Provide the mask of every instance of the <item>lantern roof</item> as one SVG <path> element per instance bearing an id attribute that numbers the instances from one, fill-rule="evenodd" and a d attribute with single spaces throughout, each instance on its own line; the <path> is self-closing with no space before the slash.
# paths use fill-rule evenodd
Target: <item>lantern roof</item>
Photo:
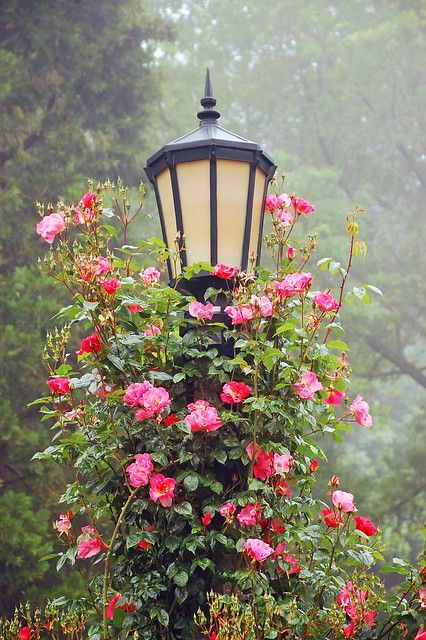
<path id="1" fill-rule="evenodd" d="M 275 164 L 271 156 L 267 153 L 256 143 L 225 129 L 218 124 L 220 114 L 215 108 L 216 100 L 213 96 L 212 84 L 209 69 L 206 73 L 204 96 L 200 101 L 202 108 L 197 114 L 200 121 L 198 128 L 180 137 L 165 145 L 148 159 L 145 171 L 151 181 L 165 166 L 171 163 L 188 161 L 208 156 L 213 148 L 218 157 L 233 159 L 249 160 L 249 156 L 255 155 L 259 164 L 268 174 L 275 169 Z M 188 152 L 193 149 L 196 157 L 194 157 Z"/>

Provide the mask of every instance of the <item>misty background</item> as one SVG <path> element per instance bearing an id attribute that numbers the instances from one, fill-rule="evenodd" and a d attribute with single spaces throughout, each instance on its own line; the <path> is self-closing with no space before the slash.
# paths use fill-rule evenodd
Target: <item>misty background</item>
<path id="1" fill-rule="evenodd" d="M 163 144 L 196 127 L 205 67 L 210 68 L 222 126 L 265 145 L 286 177 L 285 188 L 313 202 L 318 210 L 306 222 L 306 231 L 318 236 L 317 258 L 346 259 L 345 213 L 357 203 L 367 211 L 361 222 L 360 239 L 367 243 L 367 257 L 355 260 L 352 285 L 372 284 L 383 290 L 383 297 L 373 294 L 369 306 L 357 300 L 344 312 L 345 341 L 349 342 L 353 377 L 350 398 L 359 393 L 369 401 L 375 424 L 370 432 L 358 426 L 342 443 L 325 444 L 329 463 L 320 465 L 324 486 L 333 472 L 340 476 L 342 488 L 356 495 L 358 507 L 380 527 L 387 546 L 386 557 L 416 555 L 420 549 L 425 504 L 424 453 L 426 410 L 426 289 L 425 212 L 426 190 L 425 112 L 426 6 L 423 0 L 233 0 L 31 0 L 1 0 L 0 13 L 0 614 L 9 613 L 21 598 L 39 602 L 49 596 L 78 594 L 80 580 L 38 559 L 55 550 L 56 540 L 51 523 L 60 511 L 57 502 L 64 482 L 61 470 L 29 459 L 49 443 L 49 430 L 29 402 L 44 393 L 45 372 L 41 360 L 42 344 L 63 296 L 40 276 L 35 263 L 47 248 L 35 234 L 35 201 L 77 200 L 86 189 L 86 177 L 115 179 L 119 175 L 134 189 L 142 179 L 146 158 Z M 149 194 L 145 217 L 134 233 L 136 238 L 160 233 L 154 199 Z M 324 286 L 337 287 L 338 282 L 325 274 Z"/>

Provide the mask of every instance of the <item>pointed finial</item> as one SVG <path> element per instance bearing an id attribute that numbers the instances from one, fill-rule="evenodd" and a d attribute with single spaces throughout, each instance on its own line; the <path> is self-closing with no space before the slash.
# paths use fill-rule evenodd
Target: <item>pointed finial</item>
<path id="1" fill-rule="evenodd" d="M 198 118 L 201 120 L 200 125 L 204 123 L 213 123 L 220 117 L 220 113 L 216 110 L 214 108 L 216 104 L 216 100 L 213 96 L 213 92 L 211 79 L 209 69 L 206 69 L 204 97 L 200 100 L 200 104 L 205 108 L 197 113 Z"/>

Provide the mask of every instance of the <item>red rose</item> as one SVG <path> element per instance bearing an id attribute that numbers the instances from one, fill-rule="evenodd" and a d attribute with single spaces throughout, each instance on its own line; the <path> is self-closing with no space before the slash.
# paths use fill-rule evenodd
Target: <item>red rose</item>
<path id="1" fill-rule="evenodd" d="M 215 275 L 220 278 L 225 279 L 231 278 L 235 275 L 236 271 L 236 267 L 232 266 L 228 266 L 223 264 L 217 264 L 214 268 L 212 275 Z"/>
<path id="2" fill-rule="evenodd" d="M 361 516 L 355 516 L 355 523 L 356 529 L 364 533 L 368 536 L 374 535 L 378 530 L 370 520 Z"/>
<path id="3" fill-rule="evenodd" d="M 98 334 L 94 333 L 82 339 L 80 349 L 76 353 L 77 355 L 81 355 L 85 353 L 92 353 L 100 351 L 102 347 L 100 341 Z"/>
<path id="4" fill-rule="evenodd" d="M 339 524 L 343 524 L 343 519 L 339 516 L 331 509 L 323 509 L 322 512 L 324 523 L 329 527 L 334 528 L 338 528 Z"/>
<path id="5" fill-rule="evenodd" d="M 71 381 L 69 378 L 61 377 L 57 377 L 49 380 L 46 380 L 46 384 L 48 384 L 50 388 L 53 393 L 58 393 L 63 395 L 67 394 L 70 390 L 71 386 Z"/>
<path id="6" fill-rule="evenodd" d="M 85 208 L 89 208 L 90 209 L 97 201 L 97 197 L 96 193 L 88 192 L 83 195 L 81 200 Z"/>
<path id="7" fill-rule="evenodd" d="M 31 630 L 29 626 L 24 626 L 20 631 L 20 640 L 30 640 L 31 636 Z"/>
<path id="8" fill-rule="evenodd" d="M 210 524 L 212 520 L 212 516 L 210 512 L 207 512 L 204 516 L 201 521 L 204 527 Z"/>

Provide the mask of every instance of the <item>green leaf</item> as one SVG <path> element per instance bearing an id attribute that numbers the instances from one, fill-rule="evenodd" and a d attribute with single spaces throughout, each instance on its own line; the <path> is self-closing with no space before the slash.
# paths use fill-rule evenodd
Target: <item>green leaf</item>
<path id="1" fill-rule="evenodd" d="M 190 503 L 186 501 L 183 502 L 175 505 L 174 506 L 174 511 L 178 514 L 182 516 L 188 517 L 192 515 L 192 507 Z"/>
<path id="2" fill-rule="evenodd" d="M 159 609 L 157 612 L 156 616 L 161 625 L 165 627 L 168 627 L 169 623 L 169 616 L 168 612 L 164 609 Z"/>
<path id="3" fill-rule="evenodd" d="M 180 587 L 184 587 L 187 583 L 189 579 L 189 576 L 187 572 L 183 570 L 180 570 L 173 578 L 174 583 L 178 586 Z"/>
<path id="4" fill-rule="evenodd" d="M 193 475 L 189 475 L 184 478 L 183 483 L 187 491 L 191 492 L 195 491 L 198 487 L 199 483 L 199 480 L 197 476 Z"/>
<path id="5" fill-rule="evenodd" d="M 332 340 L 326 343 L 326 346 L 330 349 L 334 348 L 337 349 L 344 351 L 348 351 L 350 350 L 348 346 L 344 341 L 336 339 L 337 340 Z"/>

